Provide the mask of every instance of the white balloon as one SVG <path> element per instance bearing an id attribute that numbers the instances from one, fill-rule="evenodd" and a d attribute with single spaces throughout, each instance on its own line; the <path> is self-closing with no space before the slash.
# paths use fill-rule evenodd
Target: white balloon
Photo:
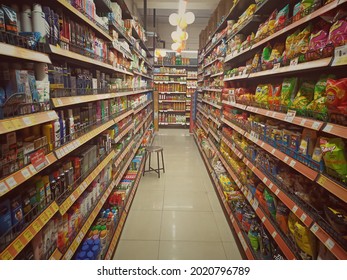
<path id="1" fill-rule="evenodd" d="M 191 24 L 195 21 L 195 17 L 194 13 L 190 12 L 187 12 L 184 16 L 186 20 L 187 24 Z"/>
<path id="2" fill-rule="evenodd" d="M 169 16 L 169 21 L 170 25 L 175 26 L 177 26 L 179 21 L 179 15 L 176 13 L 174 13 Z"/>
<path id="3" fill-rule="evenodd" d="M 174 43 L 171 45 L 171 49 L 175 51 L 179 49 L 180 45 L 179 43 Z"/>
<path id="4" fill-rule="evenodd" d="M 180 36 L 179 32 L 175 31 L 174 30 L 171 34 L 171 36 L 172 40 L 176 42 L 176 40 L 177 42 Z"/>

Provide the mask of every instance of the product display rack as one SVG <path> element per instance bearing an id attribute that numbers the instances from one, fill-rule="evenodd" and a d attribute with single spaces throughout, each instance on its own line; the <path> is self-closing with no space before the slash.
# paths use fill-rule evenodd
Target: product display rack
<path id="1" fill-rule="evenodd" d="M 160 68 L 154 72 L 154 83 L 155 91 L 158 95 L 158 127 L 181 127 L 185 128 L 190 127 L 192 95 L 196 88 L 196 73 L 190 67 L 190 65 L 173 65 L 171 66 L 160 66 L 165 68 Z M 185 68 L 184 72 L 180 71 L 176 74 L 176 66 L 179 69 Z M 185 99 L 181 97 L 185 95 Z M 166 70 L 164 72 L 160 69 Z M 159 67 L 157 64 L 155 67 Z M 174 90 L 171 90 L 172 86 Z M 194 86 L 187 86 L 192 85 Z"/>
<path id="2" fill-rule="evenodd" d="M 17 46 L 4 42 L 0 42 L 0 54 L 4 60 L 15 61 L 19 63 L 45 63 L 49 66 L 63 61 L 72 67 L 91 67 L 97 71 L 105 71 L 108 75 L 120 78 L 126 86 L 99 89 L 93 88 L 83 94 L 72 94 L 72 89 L 62 84 L 50 84 L 51 95 L 48 106 L 36 111 L 10 115 L 0 119 L 0 128 L 2 140 L 12 133 L 21 134 L 23 130 L 31 127 L 41 129 L 41 125 L 52 124 L 61 118 L 61 113 L 76 109 L 80 106 L 96 106 L 117 102 L 126 102 L 125 107 L 107 113 L 95 123 L 90 123 L 74 135 L 65 135 L 61 145 L 54 147 L 57 143 L 53 142 L 53 148 L 45 149 L 45 153 L 38 158 L 45 163 L 27 162 L 23 166 L 23 162 L 15 171 L 5 173 L 0 180 L 0 203 L 5 202 L 15 196 L 22 195 L 23 190 L 22 185 L 27 184 L 62 165 L 66 159 L 85 147 L 100 140 L 110 130 L 117 129 L 112 145 L 123 145 L 127 137 L 132 139 L 124 149 L 120 150 L 112 149 L 98 157 L 94 165 L 71 185 L 71 189 L 47 203 L 45 195 L 44 208 L 35 203 L 29 215 L 24 216 L 23 223 L 14 224 L 2 238 L 0 253 L 0 259 L 25 259 L 31 247 L 31 243 L 38 239 L 53 221 L 58 221 L 67 215 L 87 192 L 91 184 L 112 164 L 121 168 L 94 202 L 92 210 L 83 218 L 81 226 L 70 240 L 66 250 L 58 250 L 57 245 L 45 252 L 41 259 L 71 259 L 86 236 L 87 232 L 112 192 L 117 186 L 126 172 L 144 141 L 148 142 L 152 136 L 146 132 L 152 126 L 153 120 L 153 91 L 152 64 L 147 57 L 152 57 L 143 39 L 132 25 L 131 37 L 120 30 L 119 38 L 123 38 L 130 43 L 133 49 L 128 50 L 113 37 L 114 28 L 107 29 L 80 7 L 77 8 L 65 0 L 59 0 L 49 4 L 51 8 L 81 25 L 90 28 L 97 38 L 100 38 L 109 45 L 109 49 L 116 50 L 123 60 L 116 63 L 109 57 L 100 57 L 95 54 L 87 54 L 86 51 L 62 41 L 58 44 L 46 43 L 44 47 L 40 45 L 31 49 L 27 46 Z M 127 199 L 127 203 L 119 221 L 117 230 L 118 236 L 108 249 L 107 258 L 112 258 L 120 232 L 124 224 L 126 213 L 129 209 L 141 176 L 138 175 L 133 190 Z M 96 1 L 96 13 L 108 13 L 113 10 L 103 1 Z M 141 62 L 143 61 L 146 69 L 135 66 L 129 66 L 134 56 Z M 127 7 L 122 18 L 128 18 L 129 11 Z M 143 162 L 137 174 L 142 174 Z M 124 1 L 120 1 L 123 8 L 127 6 Z M 8 108 L 0 106 L 1 114 L 3 109 L 8 111 Z M 114 20 L 110 20 L 110 26 L 114 26 Z M 51 143 L 50 138 L 47 145 Z"/>
<path id="3" fill-rule="evenodd" d="M 258 40 L 250 40 L 249 44 L 244 44 L 235 50 L 230 50 L 228 43 L 241 33 L 246 36 L 252 32 L 256 33 L 259 23 L 265 22 L 266 18 L 257 16 L 270 15 L 272 11 L 283 7 L 287 4 L 294 5 L 288 1 L 284 1 L 279 7 L 277 1 L 265 0 L 258 3 L 252 16 L 231 32 L 227 29 L 227 20 L 236 19 L 255 1 L 237 1 L 206 44 L 200 44 L 198 79 L 197 118 L 198 146 L 201 152 L 200 142 L 209 147 L 226 169 L 228 174 L 250 205 L 262 226 L 266 228 L 273 241 L 281 251 L 284 258 L 291 259 L 301 259 L 303 252 L 299 245 L 288 235 L 268 213 L 266 209 L 240 176 L 239 170 L 235 171 L 235 163 L 256 176 L 258 181 L 279 201 L 284 204 L 288 211 L 296 216 L 298 220 L 314 238 L 317 250 L 313 254 L 314 258 L 324 250 L 328 251 L 329 259 L 347 259 L 347 245 L 342 235 L 322 211 L 317 209 L 297 195 L 288 191 L 288 186 L 266 170 L 266 168 L 253 160 L 244 148 L 236 139 L 242 139 L 257 149 L 280 162 L 288 172 L 297 174 L 298 178 L 306 178 L 315 188 L 323 190 L 337 198 L 346 209 L 347 197 L 346 183 L 326 172 L 323 166 L 302 157 L 266 138 L 253 128 L 251 122 L 237 119 L 243 113 L 254 117 L 258 115 L 270 122 L 282 121 L 283 125 L 295 126 L 313 131 L 322 137 L 346 139 L 347 126 L 335 122 L 334 115 L 321 116 L 299 111 L 293 114 L 285 108 L 280 110 L 265 106 L 254 101 L 244 101 L 234 94 L 233 88 L 255 86 L 261 83 L 267 83 L 291 76 L 311 77 L 319 73 L 335 74 L 342 78 L 341 74 L 347 65 L 343 51 L 347 46 L 336 47 L 332 55 L 314 60 L 302 62 L 295 58 L 288 62 L 275 64 L 269 69 L 257 69 L 251 72 L 243 65 L 269 44 L 280 41 L 285 41 L 285 37 L 297 30 L 301 30 L 310 23 L 318 21 L 319 17 L 328 12 L 332 14 L 339 9 L 346 10 L 345 1 L 331 1 L 327 4 L 322 1 L 298 16 L 288 19 L 283 28 L 279 28 L 270 34 L 264 36 Z M 216 190 L 220 195 L 221 200 L 228 217 L 235 210 L 230 209 L 228 200 L 225 194 L 219 190 L 217 185 Z M 221 60 L 224 54 L 222 71 L 217 71 L 212 67 Z M 211 80 L 222 77 L 221 87 L 211 85 Z M 232 161 L 224 157 L 225 147 L 230 149 Z M 237 224 L 231 222 L 232 230 L 244 232 Z M 224 97 L 217 100 L 214 95 L 223 90 Z M 263 257 L 246 253 L 247 258 Z M 341 72 L 336 72 L 334 65 L 338 65 Z M 220 110 L 221 114 L 216 118 L 216 110 Z M 234 136 L 226 135 L 228 130 Z M 243 246 L 244 251 L 252 249 Z M 202 153 L 205 163 L 207 157 Z M 208 167 L 209 172 L 214 169 Z M 240 9 L 241 2 L 244 6 Z M 220 53 L 224 49 L 226 53 Z"/>

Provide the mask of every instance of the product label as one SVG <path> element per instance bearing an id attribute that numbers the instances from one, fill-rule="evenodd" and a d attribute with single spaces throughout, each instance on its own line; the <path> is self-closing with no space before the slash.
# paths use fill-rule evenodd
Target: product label
<path id="1" fill-rule="evenodd" d="M 41 149 L 30 155 L 30 159 L 31 163 L 36 170 L 37 171 L 41 170 L 43 168 L 47 165 L 46 157 L 45 156 L 44 151 L 45 150 Z"/>

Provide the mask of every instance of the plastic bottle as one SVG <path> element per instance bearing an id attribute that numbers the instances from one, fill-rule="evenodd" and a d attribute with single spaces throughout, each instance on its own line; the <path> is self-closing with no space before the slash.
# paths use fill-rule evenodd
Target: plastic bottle
<path id="1" fill-rule="evenodd" d="M 54 147 L 55 149 L 59 147 L 60 147 L 61 140 L 60 137 L 61 136 L 60 125 L 59 119 L 56 119 L 53 124 L 53 126 L 54 134 L 53 132 L 54 138 Z"/>

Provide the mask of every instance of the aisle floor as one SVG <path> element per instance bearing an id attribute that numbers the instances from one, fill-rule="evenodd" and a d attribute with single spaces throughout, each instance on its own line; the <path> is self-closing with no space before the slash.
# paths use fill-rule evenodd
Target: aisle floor
<path id="1" fill-rule="evenodd" d="M 159 179 L 155 173 L 147 173 L 141 180 L 115 254 L 113 259 L 132 260 L 168 260 L 172 259 L 183 260 L 198 260 L 229 259 L 233 260 L 242 259 L 217 197 L 213 186 L 193 137 L 188 130 L 178 129 L 160 129 L 152 145 L 159 145 L 164 147 L 164 156 L 166 171 Z"/>

